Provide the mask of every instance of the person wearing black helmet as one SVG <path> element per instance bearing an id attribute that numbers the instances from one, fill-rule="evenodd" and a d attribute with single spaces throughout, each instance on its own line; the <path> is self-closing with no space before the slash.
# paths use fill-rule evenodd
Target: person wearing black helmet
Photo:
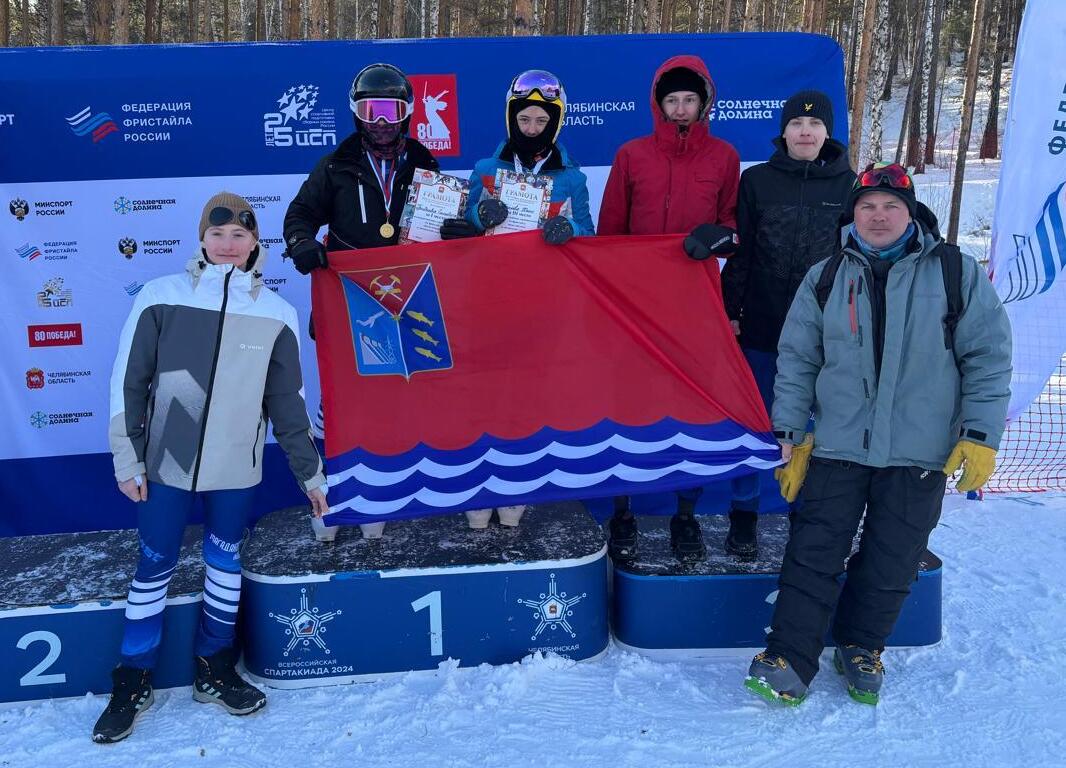
<path id="1" fill-rule="evenodd" d="M 288 207 L 284 221 L 284 236 L 288 254 L 298 271 L 304 274 L 328 265 L 328 252 L 395 245 L 398 240 L 399 220 L 415 167 L 437 171 L 440 165 L 427 148 L 406 134 L 414 108 L 414 88 L 402 71 L 390 64 L 376 63 L 368 66 L 356 75 L 348 97 L 356 130 L 330 154 L 320 160 Z M 322 225 L 329 226 L 324 245 L 315 239 Z"/>
<path id="2" fill-rule="evenodd" d="M 305 181 L 287 209 L 284 221 L 284 238 L 288 256 L 302 275 L 328 266 L 328 252 L 397 245 L 399 233 L 399 221 L 415 169 L 439 170 L 439 163 L 428 149 L 407 134 L 414 107 L 414 89 L 405 74 L 395 66 L 376 62 L 364 68 L 354 77 L 349 96 L 355 131 L 332 152 L 321 159 Z M 365 537 L 374 538 L 381 536 L 384 522 L 360 526 Z M 336 530 L 316 528 L 316 535 L 322 540 L 331 540 Z M 315 425 L 317 436 L 322 437 L 323 421 L 321 407 Z M 317 241 L 317 233 L 324 224 L 329 228 L 324 243 Z M 315 323 L 313 316 L 310 331 L 313 339 Z"/>
<path id="3" fill-rule="evenodd" d="M 498 145 L 492 156 L 478 161 L 471 176 L 466 219 L 446 219 L 441 228 L 442 239 L 451 239 L 476 235 L 507 220 L 507 206 L 493 195 L 497 170 L 503 169 L 549 176 L 553 181 L 548 216 L 543 228 L 544 239 L 551 244 L 562 244 L 576 235 L 592 236 L 595 230 L 590 211 L 586 177 L 561 144 L 557 143 L 566 109 L 566 93 L 558 76 L 544 70 L 529 70 L 516 75 L 508 89 L 506 115 L 507 139 Z"/>

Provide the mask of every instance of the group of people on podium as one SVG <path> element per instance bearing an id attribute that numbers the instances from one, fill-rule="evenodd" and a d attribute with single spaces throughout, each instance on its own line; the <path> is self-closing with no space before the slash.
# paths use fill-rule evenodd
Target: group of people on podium
<path id="1" fill-rule="evenodd" d="M 856 175 L 843 145 L 833 138 L 833 109 L 826 94 L 805 89 L 785 101 L 771 159 L 741 172 L 737 151 L 708 130 L 716 87 L 702 59 L 687 54 L 667 60 L 654 75 L 649 101 L 655 130 L 620 147 L 614 160 L 594 226 L 585 176 L 558 140 L 566 112 L 566 90 L 551 72 L 531 69 L 514 77 L 506 97 L 506 139 L 474 167 L 466 216 L 444 220 L 441 239 L 476 237 L 507 220 L 508 208 L 492 192 L 497 168 L 547 175 L 554 179 L 543 240 L 559 245 L 576 236 L 679 233 L 689 259 L 726 258 L 722 284 L 726 313 L 766 405 L 784 460 L 776 475 L 790 508 L 790 531 L 767 648 L 751 662 L 745 686 L 769 700 L 797 705 L 806 697 L 833 613 L 834 659 L 854 699 L 876 704 L 884 674 L 880 657 L 941 510 L 947 476 L 963 467 L 959 490 L 979 489 L 993 471 L 1009 395 L 1011 337 L 1005 312 L 979 264 L 942 239 L 934 214 L 917 200 L 913 178 L 899 164 L 873 163 Z M 123 740 L 153 700 L 151 674 L 158 652 L 167 587 L 176 566 L 186 518 L 197 496 L 205 506 L 203 611 L 196 638 L 194 698 L 243 716 L 264 707 L 266 696 L 235 672 L 234 640 L 241 581 L 240 546 L 251 516 L 251 491 L 260 480 L 267 416 L 317 519 L 328 511 L 323 467 L 301 392 L 296 310 L 262 284 L 266 256 L 253 208 L 239 196 L 224 191 L 205 203 L 199 226 L 199 247 L 182 272 L 149 282 L 139 294 L 122 332 L 111 384 L 110 437 L 118 486 L 137 506 L 140 558 L 129 594 L 124 634 L 110 702 L 93 729 L 94 742 Z M 430 151 L 407 133 L 415 102 L 412 84 L 399 68 L 378 62 L 357 73 L 349 95 L 355 131 L 312 170 L 284 216 L 286 254 L 302 274 L 328 267 L 330 251 L 394 246 L 413 170 L 440 168 Z M 751 475 L 734 480 L 725 550 L 741 560 L 757 557 L 758 477 Z M 707 551 L 695 510 L 700 488 L 679 492 L 670 528 L 673 549 L 681 561 L 701 560 Z M 638 556 L 639 530 L 627 497 L 618 497 L 608 526 L 609 554 L 621 562 Z M 518 525 L 525 507 L 498 508 L 500 524 Z M 487 527 L 492 509 L 466 512 L 472 528 Z M 257 422 L 254 439 L 243 439 L 250 423 Z M 859 550 L 850 552 L 861 520 Z"/>

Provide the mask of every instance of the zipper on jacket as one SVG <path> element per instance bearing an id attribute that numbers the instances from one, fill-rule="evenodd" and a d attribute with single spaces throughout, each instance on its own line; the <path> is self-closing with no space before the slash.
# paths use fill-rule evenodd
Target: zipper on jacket
<path id="1" fill-rule="evenodd" d="M 882 362 L 877 345 L 882 344 L 881 351 L 883 353 L 883 342 L 886 317 L 887 287 L 885 296 L 880 296 L 877 291 L 872 268 L 864 265 L 863 272 L 870 286 L 869 301 L 872 317 L 872 328 L 874 349 L 875 374 L 879 380 Z"/>
<path id="2" fill-rule="evenodd" d="M 255 438 L 253 442 L 252 453 L 252 467 L 255 468 L 256 466 L 256 447 L 258 443 L 258 437 L 260 433 L 262 425 L 262 418 L 261 415 L 257 424 L 257 428 Z"/>
<path id="3" fill-rule="evenodd" d="M 190 491 L 197 491 L 198 477 L 202 459 L 202 452 L 205 439 L 213 388 L 217 369 L 225 318 L 225 314 L 228 301 L 228 285 L 235 266 L 226 275 L 224 279 L 222 301 L 217 332 L 216 341 L 206 395 L 192 481 Z"/>
<path id="4" fill-rule="evenodd" d="M 366 209 L 363 185 L 361 181 L 358 186 L 359 199 L 360 203 L 360 212 L 363 226 L 367 224 Z"/>
<path id="5" fill-rule="evenodd" d="M 855 281 L 853 279 L 849 281 L 849 290 L 848 299 L 849 311 L 850 329 L 853 336 L 856 336 L 858 332 L 856 312 L 855 291 Z"/>
<path id="6" fill-rule="evenodd" d="M 864 431 L 863 444 L 863 449 L 868 451 L 869 447 L 869 443 L 870 433 L 868 429 Z"/>
<path id="7" fill-rule="evenodd" d="M 673 160 L 668 156 L 668 160 L 667 164 L 668 170 L 668 182 L 665 200 L 664 216 L 662 232 L 666 232 L 670 231 L 668 227 L 669 225 L 669 214 L 671 199 L 671 195 L 673 187 L 673 175 L 674 167 Z"/>
<path id="8" fill-rule="evenodd" d="M 803 278 L 795 282 L 796 264 L 797 260 L 801 260 L 802 268 L 801 273 L 804 277 L 811 264 L 808 264 L 810 252 L 809 246 L 803 253 L 802 257 L 798 256 L 801 239 L 801 224 L 805 207 L 805 190 L 810 162 L 804 163 L 804 172 L 799 189 L 798 204 L 796 208 L 795 219 L 793 227 L 793 245 L 789 252 L 789 260 L 787 270 L 787 287 L 788 295 L 794 296 Z M 810 229 L 810 221 L 808 216 L 806 229 Z"/>
<path id="9" fill-rule="evenodd" d="M 857 280 L 856 293 L 856 314 L 858 309 L 858 297 L 862 295 L 863 291 L 863 284 L 864 282 L 863 277 L 860 273 Z M 861 348 L 863 345 L 863 333 L 861 324 L 858 324 L 858 320 L 856 316 L 858 343 Z"/>
<path id="10" fill-rule="evenodd" d="M 870 395 L 867 378 L 866 380 L 865 376 L 862 380 L 863 385 L 864 395 L 866 399 L 870 399 Z"/>

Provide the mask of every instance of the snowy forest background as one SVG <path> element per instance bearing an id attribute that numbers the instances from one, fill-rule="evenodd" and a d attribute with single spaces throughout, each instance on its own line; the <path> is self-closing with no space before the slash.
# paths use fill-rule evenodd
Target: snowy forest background
<path id="1" fill-rule="evenodd" d="M 1000 147 L 1000 90 L 1005 87 L 1002 67 L 1012 62 L 1025 0 L 0 0 L 0 46 L 23 46 L 341 39 L 360 39 L 749 31 L 804 31 L 829 35 L 838 41 L 846 55 L 853 167 L 874 159 L 897 159 L 923 174 L 928 164 L 949 169 L 960 182 L 972 134 L 979 159 L 998 158 Z M 965 81 L 961 122 L 947 149 L 937 131 L 942 87 L 949 66 L 959 66 Z M 906 88 L 905 113 L 897 136 L 885 137 L 884 111 L 896 88 Z M 982 125 L 972 126 L 974 99 L 979 89 L 989 105 Z M 950 240 L 957 234 L 957 192 L 947 232 Z"/>

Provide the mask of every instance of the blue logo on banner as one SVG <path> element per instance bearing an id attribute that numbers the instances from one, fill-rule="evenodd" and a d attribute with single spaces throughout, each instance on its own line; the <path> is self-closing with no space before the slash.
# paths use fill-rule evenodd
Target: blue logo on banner
<path id="1" fill-rule="evenodd" d="M 1008 266 L 1009 271 L 1002 301 L 1006 304 L 1048 291 L 1059 275 L 1066 267 L 1066 228 L 1063 223 L 1066 216 L 1066 181 L 1047 197 L 1037 225 L 1026 235 L 1014 235 L 1016 253 Z"/>
<path id="2" fill-rule="evenodd" d="M 88 106 L 73 116 L 65 118 L 72 132 L 79 137 L 91 134 L 93 142 L 97 143 L 111 133 L 117 132 L 118 127 L 109 114 L 105 112 L 92 113 L 91 107 Z"/>
<path id="3" fill-rule="evenodd" d="M 357 369 L 360 376 L 399 375 L 409 379 L 414 373 L 450 369 L 453 363 L 440 302 L 431 265 L 419 264 L 343 273 L 342 280 L 348 305 Z"/>
<path id="4" fill-rule="evenodd" d="M 20 258 L 27 259 L 31 261 L 42 255 L 41 252 L 37 246 L 26 243 L 14 249 Z"/>

